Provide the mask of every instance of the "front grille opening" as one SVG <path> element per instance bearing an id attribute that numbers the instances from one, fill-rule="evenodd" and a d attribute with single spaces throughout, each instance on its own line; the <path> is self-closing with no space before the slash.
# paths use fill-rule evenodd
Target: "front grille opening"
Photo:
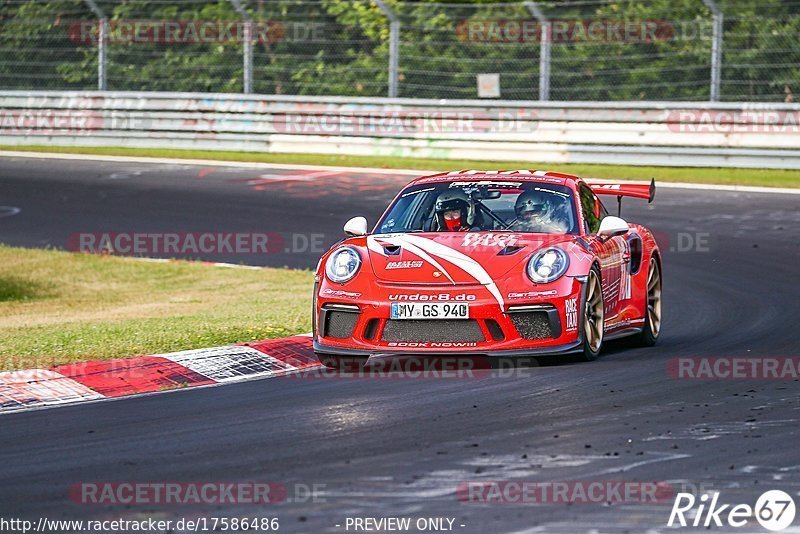
<path id="1" fill-rule="evenodd" d="M 486 319 L 485 323 L 494 341 L 502 341 L 506 338 L 500 326 L 495 320 L 491 319 Z"/>
<path id="2" fill-rule="evenodd" d="M 364 338 L 368 340 L 373 340 L 377 332 L 378 327 L 379 323 L 378 319 L 374 318 L 369 320 L 364 330 Z"/>
<path id="3" fill-rule="evenodd" d="M 485 337 L 477 321 L 473 319 L 465 320 L 387 320 L 381 340 L 389 342 L 480 342 L 485 341 Z"/>
<path id="4" fill-rule="evenodd" d="M 351 337 L 357 322 L 359 314 L 351 312 L 338 311 L 334 310 L 329 310 L 325 315 L 324 336 L 332 338 L 342 339 Z"/>
<path id="5" fill-rule="evenodd" d="M 550 338 L 554 336 L 551 327 L 548 315 L 546 311 L 533 311 L 531 312 L 520 312 L 510 313 L 509 316 L 518 332 L 522 338 L 532 340 Z"/>

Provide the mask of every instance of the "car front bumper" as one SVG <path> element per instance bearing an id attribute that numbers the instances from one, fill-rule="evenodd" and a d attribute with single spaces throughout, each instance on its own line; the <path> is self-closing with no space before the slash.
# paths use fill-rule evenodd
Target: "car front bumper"
<path id="1" fill-rule="evenodd" d="M 483 285 L 438 287 L 424 286 L 405 286 L 374 284 L 368 294 L 353 294 L 321 284 L 315 299 L 314 351 L 323 354 L 358 356 L 459 354 L 510 357 L 571 353 L 580 350 L 584 284 L 580 278 L 565 277 L 556 284 L 526 292 L 503 292 L 501 301 Z M 467 302 L 470 306 L 470 319 L 439 319 L 407 320 L 391 319 L 391 302 Z"/>

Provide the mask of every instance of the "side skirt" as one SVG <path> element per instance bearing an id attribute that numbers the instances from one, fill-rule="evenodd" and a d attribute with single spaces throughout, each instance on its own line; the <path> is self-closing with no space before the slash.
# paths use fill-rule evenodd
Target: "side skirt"
<path id="1" fill-rule="evenodd" d="M 620 329 L 604 334 L 604 341 L 616 339 L 633 335 L 641 333 L 645 327 L 626 327 L 621 329 Z"/>

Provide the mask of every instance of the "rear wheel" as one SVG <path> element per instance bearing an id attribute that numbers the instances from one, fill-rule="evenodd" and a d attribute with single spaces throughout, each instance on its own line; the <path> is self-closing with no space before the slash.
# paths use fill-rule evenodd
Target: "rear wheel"
<path id="1" fill-rule="evenodd" d="M 662 282 L 660 265 L 654 256 L 650 261 L 647 283 L 646 309 L 644 329 L 633 338 L 636 345 L 649 347 L 655 345 L 660 334 L 661 328 L 662 307 L 661 302 Z"/>
<path id="2" fill-rule="evenodd" d="M 367 362 L 368 356 L 343 356 L 317 353 L 316 355 L 320 363 L 326 367 L 332 369 L 342 372 L 356 372 L 364 368 Z"/>
<path id="3" fill-rule="evenodd" d="M 602 348 L 604 333 L 604 304 L 600 276 L 596 269 L 592 269 L 589 273 L 587 280 L 586 295 L 583 318 L 583 343 L 582 358 L 586 361 L 593 361 L 598 357 Z"/>

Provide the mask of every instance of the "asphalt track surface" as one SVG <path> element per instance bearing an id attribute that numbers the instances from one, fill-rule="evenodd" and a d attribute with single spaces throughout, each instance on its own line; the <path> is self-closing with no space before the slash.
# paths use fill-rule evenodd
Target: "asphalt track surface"
<path id="1" fill-rule="evenodd" d="M 346 517 L 452 517 L 457 532 L 636 532 L 665 529 L 673 500 L 654 504 L 560 504 L 530 505 L 465 503 L 454 493 L 459 482 L 499 480 L 568 481 L 614 480 L 667 482 L 678 488 L 720 491 L 720 502 L 753 504 L 764 490 L 779 489 L 800 497 L 800 453 L 797 445 L 800 416 L 800 384 L 796 381 L 674 379 L 667 372 L 670 359 L 686 356 L 752 357 L 799 356 L 797 279 L 800 274 L 800 196 L 661 189 L 653 205 L 626 201 L 623 216 L 654 228 L 664 250 L 665 280 L 663 335 L 655 348 L 634 350 L 613 343 L 596 363 L 535 366 L 507 376 L 460 379 L 285 378 L 5 415 L 0 418 L 0 516 L 84 519 L 126 517 L 275 516 L 284 532 L 343 532 Z M 63 246 L 74 232 L 264 231 L 285 234 L 324 234 L 326 244 L 338 240 L 342 222 L 355 214 L 374 220 L 406 178 L 348 173 L 298 179 L 297 171 L 2 158 L 0 162 L 0 205 L 19 208 L 19 213 L 0 218 L 0 241 L 18 246 Z M 254 481 L 282 482 L 292 492 L 296 485 L 322 485 L 315 502 L 287 502 L 266 506 L 84 506 L 67 497 L 70 486 L 85 481 Z M 319 254 L 298 248 L 274 254 L 206 260 L 313 267 Z M 760 531 L 753 521 L 745 531 Z M 293 175 L 287 182 L 274 176 Z"/>

